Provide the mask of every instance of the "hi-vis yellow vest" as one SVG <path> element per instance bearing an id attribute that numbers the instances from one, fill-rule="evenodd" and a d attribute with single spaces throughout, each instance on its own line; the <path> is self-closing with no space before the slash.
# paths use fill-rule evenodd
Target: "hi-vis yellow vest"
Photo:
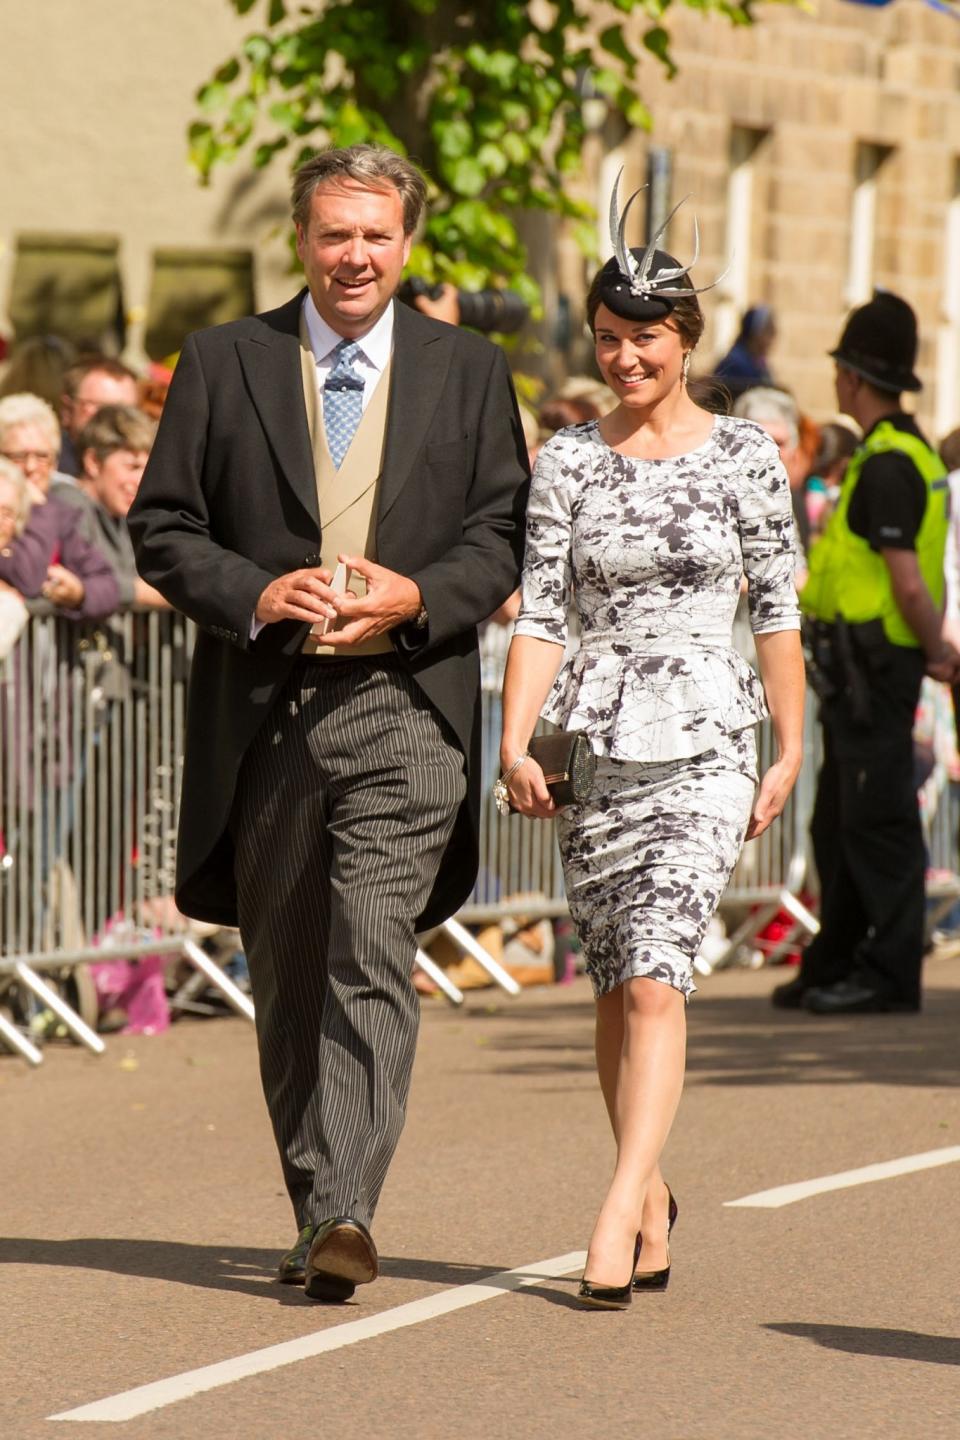
<path id="1" fill-rule="evenodd" d="M 949 487 L 945 467 L 936 454 L 920 439 L 884 420 L 874 428 L 849 462 L 837 507 L 822 537 L 810 548 L 809 577 L 799 597 L 802 610 L 813 618 L 831 622 L 841 617 L 851 624 L 881 619 L 887 639 L 900 646 L 916 647 L 920 644 L 896 605 L 889 570 L 881 555 L 872 550 L 867 540 L 851 531 L 846 516 L 864 464 L 871 456 L 898 450 L 909 458 L 925 482 L 927 501 L 923 519 L 915 542 L 920 571 L 935 606 L 941 608 L 944 592 L 944 558 L 949 522 Z"/>

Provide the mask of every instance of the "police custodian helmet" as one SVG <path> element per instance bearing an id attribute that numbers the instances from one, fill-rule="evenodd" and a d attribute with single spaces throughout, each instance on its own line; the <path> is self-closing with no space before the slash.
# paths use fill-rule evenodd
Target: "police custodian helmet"
<path id="1" fill-rule="evenodd" d="M 922 390 L 922 383 L 914 372 L 918 345 L 917 321 L 913 310 L 907 302 L 891 292 L 877 289 L 871 301 L 854 310 L 849 316 L 837 347 L 828 353 L 842 366 L 856 373 L 880 390 L 897 393 Z"/>

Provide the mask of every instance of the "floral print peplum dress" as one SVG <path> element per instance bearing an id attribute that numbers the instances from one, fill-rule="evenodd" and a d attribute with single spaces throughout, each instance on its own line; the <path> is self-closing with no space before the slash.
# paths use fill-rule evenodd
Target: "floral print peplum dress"
<path id="1" fill-rule="evenodd" d="M 576 605 L 581 632 L 581 648 L 564 663 L 543 709 L 544 717 L 563 728 L 585 730 L 598 757 L 595 785 L 585 802 L 561 811 L 557 823 L 568 898 L 596 995 L 601 996 L 632 977 L 655 978 L 691 995 L 693 960 L 738 858 L 757 783 L 753 725 L 767 714 L 761 681 L 730 643 L 742 576 L 747 578 L 750 621 L 755 634 L 800 628 L 794 578 L 796 551 L 789 486 L 776 446 L 759 425 L 718 415 L 706 443 L 677 458 L 645 460 L 622 456 L 604 443 L 595 420 L 561 430 L 544 446 L 536 462 L 528 511 L 521 612 L 514 633 L 565 645 L 571 599 Z"/>

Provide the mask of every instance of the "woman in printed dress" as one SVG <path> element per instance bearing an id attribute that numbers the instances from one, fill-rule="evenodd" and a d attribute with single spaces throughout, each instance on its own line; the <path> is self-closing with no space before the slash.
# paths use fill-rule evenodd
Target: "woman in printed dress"
<path id="1" fill-rule="evenodd" d="M 703 329 L 703 314 L 685 269 L 661 250 L 625 250 L 620 226 L 617 254 L 596 276 L 587 301 L 600 371 L 619 402 L 608 416 L 560 430 L 539 453 L 530 497 L 522 601 L 505 675 L 501 768 L 512 807 L 531 817 L 556 818 L 568 899 L 596 997 L 596 1054 L 599 1079 L 617 1146 L 614 1174 L 592 1233 L 579 1296 L 588 1305 L 624 1309 L 634 1292 L 665 1288 L 670 1273 L 668 1241 L 677 1207 L 658 1165 L 681 1095 L 685 1061 L 685 1003 L 693 991 L 693 960 L 746 839 L 760 835 L 783 809 L 801 764 L 804 677 L 794 585 L 794 540 L 789 485 L 775 445 L 758 425 L 700 409 L 686 388 L 690 357 Z M 595 781 L 585 802 L 558 811 L 526 747 L 540 714 L 565 729 L 586 731 L 598 760 Z M 744 574 L 762 681 L 731 646 L 731 629 Z M 769 712 L 780 753 L 757 787 L 754 724 Z M 581 649 L 562 664 L 571 589 L 582 629 Z"/>

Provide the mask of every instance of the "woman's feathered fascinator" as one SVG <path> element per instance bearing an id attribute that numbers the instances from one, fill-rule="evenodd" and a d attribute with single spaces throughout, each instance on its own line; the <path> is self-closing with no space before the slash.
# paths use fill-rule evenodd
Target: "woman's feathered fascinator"
<path id="1" fill-rule="evenodd" d="M 628 248 L 625 239 L 625 228 L 631 205 L 645 187 L 641 187 L 630 196 L 621 214 L 619 210 L 619 188 L 623 172 L 622 168 L 612 189 L 609 214 L 610 236 L 614 254 L 598 275 L 601 302 L 614 313 L 624 318 L 640 320 L 659 319 L 670 313 L 678 299 L 711 289 L 724 277 L 725 271 L 708 286 L 694 287 L 687 274 L 697 262 L 700 252 L 699 225 L 694 217 L 694 256 L 687 265 L 682 265 L 672 256 L 657 248 L 657 243 L 666 232 L 674 216 L 688 197 L 677 203 L 645 248 Z"/>

